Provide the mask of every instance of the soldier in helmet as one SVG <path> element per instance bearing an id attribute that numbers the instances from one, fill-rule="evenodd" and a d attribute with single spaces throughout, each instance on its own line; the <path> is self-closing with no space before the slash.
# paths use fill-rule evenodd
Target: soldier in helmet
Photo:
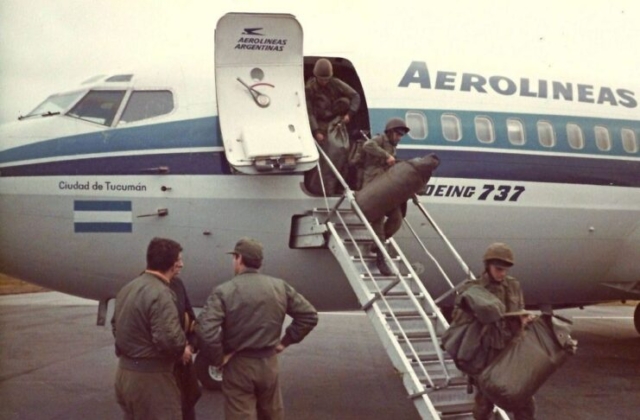
<path id="1" fill-rule="evenodd" d="M 333 75 L 333 68 L 331 62 L 325 58 L 320 58 L 315 64 L 313 72 L 314 76 L 307 81 L 305 88 L 306 99 L 312 133 L 314 137 L 343 177 L 347 174 L 347 163 L 349 147 L 349 141 L 346 126 L 360 107 L 361 99 L 359 94 L 350 86 Z M 333 172 L 324 165 L 322 169 L 322 176 L 327 194 L 333 195 L 338 192 L 339 184 Z"/>
<path id="2" fill-rule="evenodd" d="M 403 136 L 410 132 L 404 120 L 396 117 L 388 120 L 386 124 L 384 133 L 377 136 L 365 142 L 362 148 L 364 163 L 364 174 L 363 187 L 370 183 L 377 177 L 396 163 L 395 155 L 397 146 Z M 390 211 L 382 218 L 371 222 L 372 227 L 379 239 L 383 243 L 390 238 L 400 229 L 403 220 L 403 216 L 401 207 L 396 207 Z M 377 254 L 377 265 L 382 275 L 391 275 L 392 271 L 387 265 L 381 251 L 376 246 L 371 250 Z"/>
<path id="3" fill-rule="evenodd" d="M 502 333 L 498 342 L 492 342 L 492 346 L 487 363 L 488 364 L 522 331 L 523 327 L 533 319 L 531 315 L 524 310 L 525 305 L 520 283 L 514 278 L 508 275 L 509 269 L 513 266 L 515 261 L 513 251 L 505 243 L 493 243 L 486 250 L 483 258 L 485 269 L 480 279 L 468 281 L 463 288 L 473 285 L 481 285 L 498 298 L 505 306 L 507 315 L 516 315 L 514 316 L 505 316 L 501 322 Z M 492 418 L 494 403 L 477 388 L 475 396 L 474 418 L 483 420 Z M 515 420 L 531 420 L 535 418 L 535 402 L 532 398 L 513 412 Z M 463 322 L 465 317 L 471 316 L 460 308 L 456 307 L 453 313 L 452 325 Z"/>

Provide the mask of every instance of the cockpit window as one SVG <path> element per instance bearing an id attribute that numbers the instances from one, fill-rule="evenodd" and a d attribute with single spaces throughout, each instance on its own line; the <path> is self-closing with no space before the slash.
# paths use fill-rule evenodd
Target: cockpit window
<path id="1" fill-rule="evenodd" d="M 92 84 L 97 82 L 105 77 L 105 75 L 96 75 L 82 82 L 82 84 Z"/>
<path id="2" fill-rule="evenodd" d="M 74 106 L 66 115 L 106 126 L 111 126 L 120 105 L 125 94 L 125 90 L 119 91 L 109 91 L 98 90 L 91 91 Z"/>
<path id="3" fill-rule="evenodd" d="M 64 93 L 51 95 L 43 102 L 35 108 L 35 109 L 25 116 L 26 117 L 49 114 L 58 114 L 63 112 L 83 95 L 84 95 L 86 91 L 77 91 L 79 92 Z"/>
<path id="4" fill-rule="evenodd" d="M 106 79 L 105 82 L 128 82 L 132 80 L 133 74 L 121 74 L 123 75 L 118 75 L 112 76 Z"/>
<path id="5" fill-rule="evenodd" d="M 174 107 L 173 94 L 169 91 L 164 90 L 160 91 L 133 91 L 119 123 L 129 123 L 170 113 Z"/>

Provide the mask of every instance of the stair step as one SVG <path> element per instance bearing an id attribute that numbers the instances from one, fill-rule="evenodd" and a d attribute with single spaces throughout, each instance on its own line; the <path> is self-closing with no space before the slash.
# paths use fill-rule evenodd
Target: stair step
<path id="1" fill-rule="evenodd" d="M 362 258 L 356 254 L 351 257 L 354 265 L 358 271 L 363 274 L 367 274 L 367 271 L 373 274 L 379 274 L 379 270 L 377 266 L 376 257 L 368 254 L 363 254 Z M 409 270 L 403 269 L 403 265 L 401 259 L 397 257 L 391 260 L 394 265 L 400 269 L 401 274 L 407 275 Z M 391 264 L 387 263 L 389 266 L 391 269 Z"/>
<path id="2" fill-rule="evenodd" d="M 414 381 L 417 377 L 418 383 L 408 384 L 413 380 L 405 376 L 407 389 L 413 394 L 413 389 L 427 389 L 423 396 L 414 396 L 416 405 L 421 414 L 425 414 L 430 418 L 435 415 L 430 405 L 424 406 L 425 400 L 429 399 L 441 418 L 464 420 L 472 418 L 471 412 L 474 403 L 473 394 L 467 394 L 467 378 L 460 372 L 447 354 L 439 348 L 440 336 L 445 329 L 440 317 L 430 307 L 428 296 L 420 279 L 412 276 L 411 271 L 404 264 L 401 251 L 386 264 L 395 265 L 401 277 L 380 275 L 376 262 L 376 254 L 371 251 L 371 245 L 375 242 L 369 231 L 353 211 L 339 210 L 344 222 L 335 213 L 330 219 L 335 222 L 327 225 L 330 235 L 328 246 L 346 273 L 361 303 L 372 302 L 367 311 L 378 332 L 386 343 L 391 340 L 399 344 L 385 347 L 392 361 L 404 375 L 410 372 Z M 314 214 L 322 221 L 326 220 L 329 210 L 315 209 Z M 374 296 L 389 287 L 383 296 Z M 444 357 L 442 362 L 437 358 Z"/>
<path id="3" fill-rule="evenodd" d="M 396 322 L 388 317 L 388 323 L 393 333 L 400 336 L 400 328 L 402 328 L 409 338 L 421 338 L 419 337 L 431 338 L 429 328 L 426 321 L 420 316 L 407 315 L 405 316 L 397 316 L 398 322 Z M 438 325 L 440 324 L 432 320 L 432 324 L 436 333 L 437 338 L 443 333 L 444 327 Z"/>
<path id="4" fill-rule="evenodd" d="M 424 296 L 420 294 L 412 295 L 417 299 L 417 304 L 407 292 L 403 294 L 399 291 L 394 296 L 387 296 L 387 301 L 392 312 L 397 315 L 412 316 L 419 317 L 420 314 L 418 305 L 421 307 L 424 300 Z M 385 314 L 389 314 L 389 311 L 386 306 L 382 304 L 381 309 Z M 430 319 L 435 319 L 435 315 L 429 316 Z"/>
<path id="5" fill-rule="evenodd" d="M 453 385 L 445 388 L 430 390 L 427 394 L 438 411 L 444 414 L 463 413 L 468 413 L 472 411 L 474 404 L 474 398 L 473 394 L 468 394 L 466 385 Z"/>
<path id="6" fill-rule="evenodd" d="M 338 225 L 342 224 L 344 219 L 344 223 L 351 224 L 362 224 L 362 222 L 358 216 L 353 210 L 347 209 L 339 209 L 340 218 L 335 212 L 331 217 L 329 221 L 330 221 Z M 318 208 L 313 210 L 313 215 L 317 216 L 320 222 L 323 224 L 330 212 L 329 210 L 325 209 Z"/>
<path id="7" fill-rule="evenodd" d="M 368 275 L 362 273 L 361 279 L 365 284 L 368 290 L 373 293 L 373 292 L 377 291 L 376 285 L 381 290 L 388 286 L 398 279 L 394 276 L 389 277 L 385 276 L 376 276 L 372 278 Z M 420 290 L 414 286 L 415 280 L 408 274 L 404 274 L 402 277 L 405 282 L 410 289 L 415 290 Z M 407 294 L 407 291 L 405 287 L 401 282 L 397 282 L 396 286 L 395 286 L 390 290 L 396 292 L 401 292 Z"/>
<path id="8" fill-rule="evenodd" d="M 440 416 L 441 419 L 446 420 L 473 420 L 474 418 L 473 413 L 469 412 L 467 413 L 460 413 L 444 414 Z"/>
<path id="9" fill-rule="evenodd" d="M 370 251 L 371 244 L 375 243 L 371 238 L 365 239 L 359 238 L 361 239 L 356 239 L 355 243 L 349 240 L 347 241 L 342 240 L 343 244 L 347 251 L 349 255 L 355 258 L 359 258 L 360 255 L 365 256 L 373 256 L 375 259 L 375 254 L 372 254 Z"/>
<path id="10" fill-rule="evenodd" d="M 435 385 L 444 384 L 446 380 L 445 370 L 443 368 L 441 363 L 436 360 L 428 361 L 422 362 L 422 365 Z M 449 385 L 467 385 L 467 377 L 457 369 L 452 359 L 445 360 L 445 364 L 449 378 Z M 427 384 L 427 378 L 423 370 L 418 362 L 412 362 L 411 364 L 418 378 L 423 384 Z"/>
<path id="11" fill-rule="evenodd" d="M 406 356 L 410 359 L 414 357 L 411 348 L 412 346 L 420 360 L 437 360 L 437 355 L 435 347 L 436 346 L 430 338 L 416 338 L 410 339 L 408 343 L 401 337 L 397 339 L 401 348 Z"/>

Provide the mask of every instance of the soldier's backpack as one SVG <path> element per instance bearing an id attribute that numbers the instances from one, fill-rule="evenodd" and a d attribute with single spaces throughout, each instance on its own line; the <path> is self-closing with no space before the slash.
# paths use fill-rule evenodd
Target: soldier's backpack
<path id="1" fill-rule="evenodd" d="M 471 375 L 479 374 L 489 363 L 491 358 L 494 354 L 492 343 L 502 341 L 502 326 L 500 322 L 505 312 L 505 306 L 497 297 L 480 285 L 472 285 L 464 290 L 456 299 L 456 306 L 462 311 L 454 319 L 449 327 L 444 333 L 441 339 L 441 347 L 450 354 L 457 368 L 464 373 Z"/>

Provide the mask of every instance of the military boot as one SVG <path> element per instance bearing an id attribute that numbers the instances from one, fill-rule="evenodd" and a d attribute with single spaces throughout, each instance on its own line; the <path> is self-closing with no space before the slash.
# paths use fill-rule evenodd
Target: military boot
<path id="1" fill-rule="evenodd" d="M 391 242 L 387 240 L 385 243 L 387 251 L 391 258 L 395 258 L 398 257 L 398 253 L 397 253 L 395 248 L 391 243 Z"/>
<path id="2" fill-rule="evenodd" d="M 381 250 L 377 249 L 376 252 L 376 264 L 378 269 L 382 275 L 387 276 L 392 276 L 393 274 L 392 270 L 390 269 L 385 260 L 385 258 Z"/>

